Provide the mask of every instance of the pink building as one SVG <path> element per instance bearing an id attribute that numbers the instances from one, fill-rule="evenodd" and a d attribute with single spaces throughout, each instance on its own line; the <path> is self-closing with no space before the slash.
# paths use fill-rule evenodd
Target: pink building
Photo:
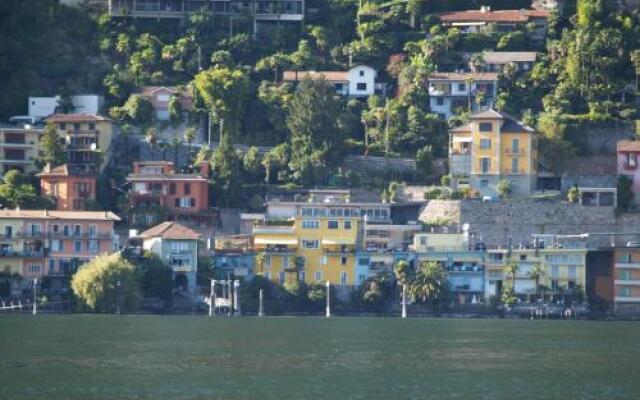
<path id="1" fill-rule="evenodd" d="M 618 175 L 628 175 L 632 180 L 632 190 L 636 195 L 640 194 L 640 169 L 638 162 L 640 159 L 640 141 L 622 140 L 617 143 L 617 171 Z M 636 196 L 636 202 L 639 197 L 640 196 Z"/>

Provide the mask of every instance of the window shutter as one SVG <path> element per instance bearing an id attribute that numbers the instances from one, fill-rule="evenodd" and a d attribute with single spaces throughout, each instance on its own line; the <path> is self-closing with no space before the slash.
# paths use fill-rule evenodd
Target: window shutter
<path id="1" fill-rule="evenodd" d="M 175 205 L 176 207 L 180 207 L 180 202 L 179 198 L 176 198 L 175 201 Z"/>
<path id="2" fill-rule="evenodd" d="M 195 198 L 191 198 L 190 201 L 190 205 L 191 207 L 195 207 Z"/>

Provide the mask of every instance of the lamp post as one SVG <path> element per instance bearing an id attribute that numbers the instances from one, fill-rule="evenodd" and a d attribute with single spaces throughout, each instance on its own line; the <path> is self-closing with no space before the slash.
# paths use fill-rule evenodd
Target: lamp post
<path id="1" fill-rule="evenodd" d="M 327 281 L 326 284 L 326 316 L 327 318 L 331 317 L 331 313 L 330 292 L 331 286 L 330 281 Z"/>
<path id="2" fill-rule="evenodd" d="M 37 278 L 34 278 L 33 281 L 33 303 L 32 314 L 35 315 L 37 314 Z"/>
<path id="3" fill-rule="evenodd" d="M 402 318 L 407 318 L 406 296 L 406 286 L 404 283 L 402 286 Z"/>
<path id="4" fill-rule="evenodd" d="M 234 297 L 234 315 L 236 315 L 240 316 L 241 314 L 241 309 L 239 301 L 239 292 L 240 284 L 239 280 L 235 280 L 233 281 L 234 289 L 234 293 L 233 291 Z"/>
<path id="5" fill-rule="evenodd" d="M 263 289 L 260 289 L 259 292 L 259 306 L 258 315 L 259 317 L 263 317 L 264 316 L 263 297 Z"/>
<path id="6" fill-rule="evenodd" d="M 215 298 L 215 282 L 217 282 L 213 279 L 211 279 L 210 293 L 209 300 L 209 317 L 213 317 L 213 313 Z"/>
<path id="7" fill-rule="evenodd" d="M 120 303 L 120 293 L 121 281 L 119 278 L 116 282 L 116 287 L 117 291 L 116 295 L 117 297 L 116 299 L 117 303 L 116 314 L 120 315 L 121 314 Z"/>

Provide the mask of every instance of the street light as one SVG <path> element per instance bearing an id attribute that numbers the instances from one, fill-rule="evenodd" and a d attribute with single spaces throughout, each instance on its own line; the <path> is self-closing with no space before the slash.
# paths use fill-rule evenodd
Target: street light
<path id="1" fill-rule="evenodd" d="M 34 278 L 33 281 L 33 305 L 32 314 L 35 315 L 37 314 L 37 278 Z"/>

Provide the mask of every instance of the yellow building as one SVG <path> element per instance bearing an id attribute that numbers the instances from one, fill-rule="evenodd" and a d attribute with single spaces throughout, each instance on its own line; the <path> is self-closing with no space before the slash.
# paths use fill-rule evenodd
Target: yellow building
<path id="1" fill-rule="evenodd" d="M 47 123 L 54 124 L 57 128 L 60 139 L 64 142 L 67 155 L 67 166 L 75 173 L 94 173 L 98 171 L 98 164 L 101 170 L 107 165 L 111 154 L 112 134 L 112 119 L 92 114 L 56 114 L 46 119 Z"/>
<path id="2" fill-rule="evenodd" d="M 487 110 L 471 116 L 469 124 L 450 130 L 450 148 L 449 157 L 450 173 L 454 178 L 454 184 L 460 187 L 468 185 L 483 196 L 497 196 L 496 186 L 500 180 L 507 180 L 511 185 L 511 191 L 513 195 L 530 195 L 536 188 L 538 156 L 537 135 L 533 129 L 505 113 L 498 112 L 494 110 Z"/>
<path id="3" fill-rule="evenodd" d="M 276 202 L 268 203 L 265 221 L 254 227 L 254 251 L 264 256 L 264 262 L 255 262 L 255 273 L 269 278 L 276 282 L 284 283 L 288 280 L 296 278 L 309 284 L 319 284 L 328 281 L 336 285 L 355 285 L 361 282 L 366 274 L 358 270 L 356 264 L 358 251 L 364 248 L 365 228 L 366 223 L 382 224 L 390 222 L 390 205 L 381 203 L 350 203 L 348 191 L 310 191 L 309 201 Z"/>
<path id="4" fill-rule="evenodd" d="M 546 296 L 556 299 L 586 292 L 586 259 L 587 251 L 586 247 L 565 247 L 561 248 L 551 245 L 539 245 L 540 248 L 527 248 L 507 250 L 491 249 L 487 253 L 485 285 L 487 297 L 499 294 L 503 289 L 511 285 L 512 276 L 504 270 L 506 265 L 513 264 L 517 265 L 515 276 L 515 292 L 520 298 L 537 294 L 535 271 L 541 272 L 538 281 Z"/>
<path id="5" fill-rule="evenodd" d="M 0 126 L 0 173 L 3 174 L 11 170 L 18 170 L 24 172 L 35 172 L 37 169 L 35 162 L 39 155 L 40 147 L 40 141 L 44 130 L 28 126 L 24 127 L 9 126 L 5 127 Z"/>

